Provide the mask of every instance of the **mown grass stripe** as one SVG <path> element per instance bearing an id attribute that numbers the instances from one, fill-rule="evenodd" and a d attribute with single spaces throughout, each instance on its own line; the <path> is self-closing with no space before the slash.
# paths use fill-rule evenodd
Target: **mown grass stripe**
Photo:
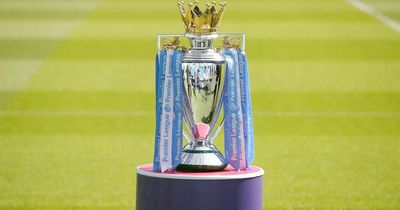
<path id="1" fill-rule="evenodd" d="M 0 91 L 15 91 L 19 90 L 24 87 L 24 86 L 29 79 L 36 71 L 40 66 L 43 62 L 40 60 L 0 60 Z"/>
<path id="2" fill-rule="evenodd" d="M 327 112 L 375 112 L 379 113 L 386 112 L 400 112 L 400 92 L 362 92 L 318 91 L 271 91 L 263 90 L 261 91 L 252 91 L 253 107 L 255 111 L 260 111 L 265 110 L 273 112 L 279 112 L 283 111 L 294 112 L 309 110 Z M 154 112 L 154 90 L 143 91 L 133 90 L 119 90 L 121 91 L 104 90 L 54 91 L 55 90 L 41 91 L 30 91 L 22 91 L 7 108 L 5 111 L 62 111 L 101 111 Z M 16 92 L 8 91 L 4 91 L 0 93 L 1 98 L 14 94 Z M 137 100 L 138 97 L 145 100 Z"/>
<path id="3" fill-rule="evenodd" d="M 234 15 L 227 14 L 222 21 L 224 24 L 232 22 L 256 22 L 293 21 L 314 21 L 316 20 L 328 22 L 343 21 L 350 21 L 369 22 L 367 18 L 364 18 L 363 14 L 355 13 L 350 10 L 333 10 L 329 11 L 311 10 L 271 10 L 265 9 L 267 10 L 260 10 L 251 12 L 240 10 L 233 11 Z M 152 9 L 151 11 L 140 9 L 136 7 L 135 8 L 124 10 L 113 10 L 106 8 L 103 10 L 99 10 L 89 16 L 96 21 L 115 21 L 113 22 L 126 21 L 136 22 L 157 21 L 161 20 L 164 21 L 168 20 L 176 23 L 177 18 L 179 18 L 177 13 L 172 13 L 161 8 L 157 9 Z"/>
<path id="4" fill-rule="evenodd" d="M 231 0 L 228 4 L 229 11 L 233 11 L 231 14 L 227 13 L 223 16 L 234 16 L 238 12 L 245 11 L 249 13 L 251 12 L 270 11 L 281 11 L 279 12 L 290 11 L 294 12 L 301 11 L 351 11 L 352 9 L 344 2 L 335 0 L 331 1 L 311 0 L 310 1 L 300 0 L 295 2 L 288 0 L 274 1 L 270 1 L 266 2 L 261 0 L 255 1 L 251 1 L 251 3 L 238 0 Z M 152 1 L 144 2 L 141 4 L 131 1 L 103 1 L 94 14 L 99 11 L 105 11 L 103 10 L 114 11 L 127 11 L 144 10 L 149 12 L 163 10 L 163 11 L 167 10 L 172 11 L 172 9 L 176 9 L 176 5 L 174 5 L 167 1 Z"/>
<path id="5" fill-rule="evenodd" d="M 0 116 L 5 117 L 9 116 L 16 117 L 20 116 L 23 117 L 29 116 L 30 117 L 94 117 L 140 117 L 145 116 L 149 117 L 155 115 L 154 111 L 127 111 L 105 110 L 86 110 L 79 111 L 56 111 L 28 110 L 30 111 L 22 110 L 14 110 L 0 111 Z M 380 118 L 384 117 L 389 118 L 400 118 L 400 112 L 371 112 L 349 111 L 314 111 L 310 110 L 300 111 L 277 111 L 261 110 L 257 109 L 252 113 L 257 117 L 261 116 L 276 117 L 342 117 L 347 117 L 368 118 L 375 117 Z"/>
<path id="6" fill-rule="evenodd" d="M 249 40 L 256 39 L 269 39 L 273 38 L 280 39 L 311 40 L 316 39 L 339 40 L 396 40 L 400 39 L 396 34 L 388 33 L 383 33 L 390 30 L 378 23 L 374 23 L 355 20 L 356 21 L 333 21 L 327 22 L 323 20 L 314 20 L 312 21 L 300 21 L 302 20 L 286 21 L 282 20 L 276 21 L 245 20 L 239 21 L 231 21 L 222 25 L 220 29 L 220 33 L 241 32 L 245 32 Z M 77 39 L 81 38 L 102 39 L 144 39 L 154 37 L 155 40 L 158 33 L 183 33 L 184 31 L 181 23 L 176 21 L 172 21 L 164 20 L 157 20 L 131 21 L 127 20 L 115 21 L 104 20 L 94 21 L 83 25 L 83 27 L 73 32 L 73 38 Z M 263 28 L 263 30 L 256 30 L 259 28 Z"/>
<path id="7" fill-rule="evenodd" d="M 37 10 L 41 11 L 46 10 L 54 10 L 58 11 L 69 10 L 80 10 L 89 11 L 95 8 L 99 1 L 95 0 L 88 0 L 84 1 L 72 0 L 68 1 L 62 0 L 38 0 L 34 1 L 28 0 L 0 0 L 0 10 L 24 10 L 31 11 Z"/>
<path id="8" fill-rule="evenodd" d="M 366 62 L 360 61 L 294 61 L 290 62 L 280 61 L 263 61 L 253 59 L 253 55 L 248 52 L 248 56 L 253 60 L 250 64 L 250 71 L 251 87 L 253 91 L 315 91 L 319 92 L 323 91 L 354 92 L 366 92 L 370 91 L 375 92 L 394 92 L 400 90 L 400 85 L 397 80 L 400 75 L 400 62 L 394 61 L 370 61 Z M 154 91 L 154 83 L 148 81 L 154 81 L 154 71 L 150 70 L 154 68 L 154 61 L 150 60 L 120 60 L 101 62 L 95 59 L 79 61 L 71 60 L 54 60 L 50 62 L 46 62 L 42 67 L 43 71 L 40 71 L 30 82 L 28 87 L 32 90 L 41 91 L 89 91 L 149 91 Z M 43 78 L 47 78 L 44 83 Z"/>
<path id="9" fill-rule="evenodd" d="M 58 40 L 65 39 L 70 31 L 81 22 L 78 20 L 68 20 L 56 21 L 52 19 L 44 20 L 14 20 L 16 19 L 9 20 L 5 20 L 0 18 L 0 28 L 3 30 L 0 30 L 0 39 L 4 40 L 11 39 L 18 39 L 22 41 L 32 39 L 43 39 Z"/>
<path id="10" fill-rule="evenodd" d="M 362 61 L 366 60 L 375 61 L 397 61 L 400 53 L 400 40 L 336 40 L 314 39 L 305 40 L 287 39 L 250 39 L 247 43 L 247 51 L 253 61 L 261 60 L 270 61 L 311 61 L 315 60 L 324 61 Z M 143 39 L 136 39 L 94 40 L 89 39 L 73 39 L 65 41 L 61 47 L 54 51 L 58 43 L 56 40 L 40 39 L 0 39 L 0 56 L 7 59 L 16 58 L 38 58 L 47 56 L 54 53 L 53 60 L 102 60 L 106 59 L 111 60 L 140 60 L 154 57 L 157 47 L 155 38 Z M 139 48 L 143 50 L 133 50 Z"/>
<path id="11" fill-rule="evenodd" d="M 32 133 L 43 134 L 64 134 L 125 134 L 129 133 L 134 134 L 149 135 L 155 132 L 150 128 L 154 128 L 154 116 L 84 116 L 75 115 L 65 116 L 53 116 L 39 115 L 22 116 L 0 116 L 0 133 L 5 134 Z M 258 135 L 270 134 L 293 135 L 396 135 L 400 135 L 400 130 L 398 129 L 400 117 L 393 116 L 368 116 L 364 117 L 354 116 L 312 116 L 296 115 L 292 116 L 280 115 L 275 116 L 269 115 L 254 115 L 255 129 Z"/>
<path id="12" fill-rule="evenodd" d="M 22 9 L 18 10 L 11 10 L 9 9 L 5 10 L 1 10 L 0 8 L 0 20 L 51 20 L 53 21 L 57 20 L 61 21 L 66 20 L 78 20 L 86 16 L 87 15 L 87 11 L 83 10 L 84 11 L 75 10 L 75 9 L 70 11 L 66 10 L 49 10 L 45 11 L 41 10 L 26 10 Z"/>
<path id="13" fill-rule="evenodd" d="M 306 39 L 319 39 L 323 38 L 333 40 L 358 40 L 367 39 L 374 40 L 387 39 L 398 40 L 399 37 L 390 33 L 381 33 L 386 30 L 384 26 L 377 32 L 377 28 L 380 24 L 356 21 L 335 21 L 328 24 L 323 21 L 280 21 L 267 22 L 253 21 L 249 23 L 242 21 L 224 24 L 221 28 L 222 33 L 234 32 L 236 27 L 241 26 L 239 31 L 246 32 L 249 38 L 258 39 L 269 38 Z M 89 24 L 83 23 L 82 28 L 73 31 L 72 36 L 76 39 L 82 38 L 99 39 L 115 39 L 119 38 L 123 39 L 144 38 L 156 37 L 158 33 L 183 33 L 183 29 L 180 23 L 173 21 L 152 21 L 148 20 L 144 21 L 96 21 Z M 5 29 L 1 31 L 0 35 L 5 36 L 8 34 L 24 34 L 28 38 L 38 33 L 44 36 L 46 33 L 50 35 L 55 34 L 63 34 L 66 30 L 79 23 L 78 20 L 31 19 L 27 20 L 10 19 L 0 20 L 0 26 Z M 260 27 L 264 28 L 265 31 L 254 30 Z M 342 29 L 332 33 L 337 28 Z M 357 27 L 353 27 L 356 23 Z"/>

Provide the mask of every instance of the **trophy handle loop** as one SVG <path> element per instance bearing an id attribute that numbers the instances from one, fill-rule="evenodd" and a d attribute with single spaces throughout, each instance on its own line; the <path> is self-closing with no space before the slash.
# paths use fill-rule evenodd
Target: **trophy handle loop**
<path id="1" fill-rule="evenodd" d="M 190 143 L 192 141 L 191 138 L 189 138 L 185 131 L 183 131 L 183 135 L 187 142 Z"/>
<path id="2" fill-rule="evenodd" d="M 223 126 L 225 118 L 223 118 L 223 119 L 215 132 L 210 138 L 209 142 L 211 145 L 221 130 Z"/>

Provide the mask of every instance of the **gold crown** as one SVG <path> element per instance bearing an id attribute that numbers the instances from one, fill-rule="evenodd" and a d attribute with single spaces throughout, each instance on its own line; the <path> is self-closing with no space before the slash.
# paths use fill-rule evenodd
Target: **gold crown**
<path id="1" fill-rule="evenodd" d="M 214 1 L 210 3 L 205 4 L 206 9 L 203 13 L 198 6 L 198 2 L 197 0 L 193 3 L 188 3 L 187 9 L 184 8 L 184 2 L 182 1 L 179 2 L 178 5 L 182 19 L 185 25 L 187 33 L 202 34 L 210 34 L 216 32 L 218 28 L 221 19 L 227 2 L 220 3 L 220 8 L 218 12 L 217 12 L 215 7 L 217 3 Z"/>

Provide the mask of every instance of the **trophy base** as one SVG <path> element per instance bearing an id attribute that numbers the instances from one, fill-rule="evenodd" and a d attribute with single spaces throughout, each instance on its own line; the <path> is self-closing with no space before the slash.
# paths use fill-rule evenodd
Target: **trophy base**
<path id="1" fill-rule="evenodd" d="M 182 160 L 176 169 L 177 171 L 196 172 L 210 172 L 221 171 L 225 169 L 227 165 L 227 163 L 224 158 L 222 154 L 212 145 L 207 146 L 201 143 L 199 144 L 188 144 L 182 152 Z"/>
<path id="2" fill-rule="evenodd" d="M 227 164 L 220 166 L 216 166 L 200 165 L 196 165 L 180 164 L 176 169 L 177 171 L 188 172 L 215 172 L 224 170 L 226 168 Z"/>

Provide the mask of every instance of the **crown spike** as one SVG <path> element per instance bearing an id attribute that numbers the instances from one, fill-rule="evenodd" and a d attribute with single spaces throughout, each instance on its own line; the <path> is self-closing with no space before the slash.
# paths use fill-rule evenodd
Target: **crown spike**
<path id="1" fill-rule="evenodd" d="M 185 10 L 183 6 L 184 4 L 183 0 L 182 2 L 181 0 L 179 3 L 178 1 L 178 5 L 177 3 L 181 16 L 181 17 L 185 24 L 185 26 L 187 26 L 189 22 L 188 17 Z"/>
<path id="2" fill-rule="evenodd" d="M 204 25 L 211 25 L 212 20 L 212 16 L 209 6 L 210 8 L 210 4 L 208 3 L 206 3 L 205 6 L 206 6 L 206 10 L 204 11 L 202 16 L 205 16 L 203 17 L 204 21 Z"/>
<path id="3" fill-rule="evenodd" d="M 177 5 L 182 15 L 185 15 L 185 9 L 183 7 L 184 4 L 183 1 L 181 1 L 177 3 Z"/>
<path id="4" fill-rule="evenodd" d="M 226 3 L 224 2 L 225 3 L 220 3 L 220 5 L 221 7 L 216 15 L 215 21 L 214 24 L 215 24 L 214 27 L 218 27 L 220 20 L 221 19 L 225 9 Z"/>
<path id="5" fill-rule="evenodd" d="M 212 16 L 216 15 L 216 12 L 215 5 L 212 5 L 210 11 L 210 12 Z"/>
<path id="6" fill-rule="evenodd" d="M 190 12 L 190 21 L 193 22 L 195 18 L 195 14 L 193 6 L 193 3 L 188 3 L 188 5 Z"/>

